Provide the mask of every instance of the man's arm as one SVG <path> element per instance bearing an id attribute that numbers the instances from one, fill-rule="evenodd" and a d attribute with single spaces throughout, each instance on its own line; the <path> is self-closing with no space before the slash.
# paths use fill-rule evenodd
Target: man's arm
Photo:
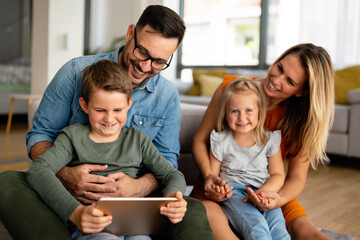
<path id="1" fill-rule="evenodd" d="M 37 142 L 31 149 L 30 154 L 32 161 L 34 161 L 49 148 L 53 146 L 53 143 L 49 142 Z"/>

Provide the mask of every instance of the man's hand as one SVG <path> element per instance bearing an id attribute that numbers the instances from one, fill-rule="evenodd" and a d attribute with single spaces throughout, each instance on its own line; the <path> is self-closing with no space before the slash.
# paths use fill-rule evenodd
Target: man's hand
<path id="1" fill-rule="evenodd" d="M 231 197 L 233 193 L 232 191 L 233 187 L 229 186 L 226 182 L 219 177 L 214 175 L 215 174 L 211 174 L 207 176 L 205 180 L 204 191 L 205 196 L 210 200 L 217 202 L 221 202 L 227 200 Z"/>
<path id="2" fill-rule="evenodd" d="M 84 203 L 89 204 L 96 201 L 101 197 L 106 196 L 110 193 L 116 192 L 116 187 L 111 185 L 107 185 L 104 183 L 113 183 L 114 179 L 98 175 L 90 174 L 90 172 L 97 171 L 103 171 L 109 166 L 103 165 L 84 164 L 74 167 L 65 167 L 58 172 L 57 176 L 62 183 L 66 188 L 75 198 Z"/>
<path id="3" fill-rule="evenodd" d="M 153 175 L 148 173 L 138 179 L 134 179 L 125 174 L 121 172 L 116 173 L 112 173 L 106 176 L 111 179 L 115 182 L 105 184 L 107 186 L 116 188 L 116 191 L 107 196 L 114 197 L 143 197 L 148 195 L 152 192 L 157 189 L 158 185 L 157 181 Z"/>

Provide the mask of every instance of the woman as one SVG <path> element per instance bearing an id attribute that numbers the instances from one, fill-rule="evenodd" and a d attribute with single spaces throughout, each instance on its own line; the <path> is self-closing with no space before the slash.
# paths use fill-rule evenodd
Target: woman
<path id="1" fill-rule="evenodd" d="M 333 121 L 334 109 L 334 81 L 332 64 L 330 56 L 322 47 L 318 47 L 311 44 L 299 44 L 285 51 L 270 68 L 266 79 L 255 79 L 262 82 L 267 98 L 267 112 L 265 127 L 272 131 L 279 129 L 282 131 L 282 137 L 281 149 L 283 160 L 288 159 L 288 168 L 284 186 L 277 192 L 263 192 L 262 196 L 272 199 L 272 204 L 267 206 L 262 205 L 261 202 L 253 192 L 248 192 L 249 199 L 259 208 L 264 211 L 278 207 L 282 207 L 288 230 L 291 235 L 292 239 L 327 239 L 327 236 L 318 231 L 312 224 L 301 206 L 296 199 L 305 187 L 307 173 L 310 163 L 313 168 L 327 159 L 325 152 L 328 133 Z M 216 116 L 223 90 L 228 83 L 239 77 L 225 75 L 223 84 L 215 92 L 193 141 L 193 154 L 196 163 L 201 172 L 204 182 L 197 184 L 192 192 L 192 196 L 202 200 L 207 209 L 208 216 L 216 239 L 237 239 L 236 235 L 230 229 L 226 215 L 217 203 L 229 199 L 232 194 L 231 188 L 217 176 L 211 174 L 208 146 L 210 133 L 216 126 Z M 214 184 L 223 184 L 225 191 L 218 193 L 210 187 Z"/>

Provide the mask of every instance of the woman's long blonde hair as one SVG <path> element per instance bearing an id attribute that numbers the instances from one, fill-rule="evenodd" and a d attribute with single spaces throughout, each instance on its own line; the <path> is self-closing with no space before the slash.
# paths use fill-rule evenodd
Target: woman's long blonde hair
<path id="1" fill-rule="evenodd" d="M 226 110 L 228 106 L 233 95 L 237 94 L 243 91 L 250 91 L 254 92 L 258 108 L 258 123 L 254 130 L 255 130 L 256 139 L 256 143 L 260 146 L 264 145 L 267 140 L 264 125 L 265 120 L 266 116 L 266 97 L 265 93 L 261 84 L 252 80 L 248 78 L 239 78 L 228 85 L 223 94 L 221 100 L 220 106 L 218 110 L 217 119 L 217 131 L 220 132 L 230 128 L 229 127 L 226 118 Z"/>
<path id="2" fill-rule="evenodd" d="M 298 57 L 305 71 L 308 80 L 304 87 L 304 95 L 300 97 L 292 96 L 284 102 L 287 107 L 285 118 L 281 121 L 279 126 L 290 150 L 290 155 L 295 157 L 303 148 L 314 170 L 318 164 L 328 160 L 325 151 L 328 135 L 333 123 L 334 113 L 334 73 L 331 58 L 324 48 L 310 44 L 300 44 L 290 48 L 286 51 L 273 63 L 276 64 L 286 56 L 292 54 Z"/>

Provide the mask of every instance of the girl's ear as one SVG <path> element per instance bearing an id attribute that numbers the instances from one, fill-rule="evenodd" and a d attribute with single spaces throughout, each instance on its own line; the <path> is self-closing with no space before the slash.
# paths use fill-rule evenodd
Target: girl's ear
<path id="1" fill-rule="evenodd" d="M 83 98 L 84 97 L 80 97 L 79 102 L 80 105 L 83 110 L 87 115 L 88 113 L 88 106 L 86 102 Z"/>

